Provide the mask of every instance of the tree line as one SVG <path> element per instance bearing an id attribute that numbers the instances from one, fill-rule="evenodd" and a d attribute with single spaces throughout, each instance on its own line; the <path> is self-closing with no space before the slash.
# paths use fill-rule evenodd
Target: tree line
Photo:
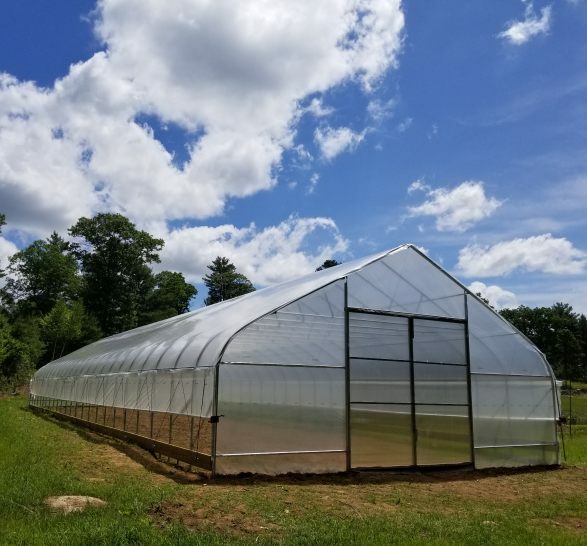
<path id="1" fill-rule="evenodd" d="M 178 272 L 166 271 L 154 273 L 152 266 L 160 262 L 159 254 L 165 242 L 138 228 L 129 219 L 120 214 L 99 214 L 91 218 L 80 218 L 69 230 L 69 241 L 54 232 L 47 239 L 35 241 L 10 257 L 7 264 L 0 264 L 0 278 L 3 286 L 0 290 L 0 390 L 25 384 L 37 367 L 101 338 L 187 312 L 198 290 Z M 208 267 L 208 274 L 203 278 L 209 292 L 204 304 L 209 305 L 256 290 L 253 285 L 227 258 L 217 257 Z M 6 222 L 5 215 L 0 214 L 0 234 Z"/>

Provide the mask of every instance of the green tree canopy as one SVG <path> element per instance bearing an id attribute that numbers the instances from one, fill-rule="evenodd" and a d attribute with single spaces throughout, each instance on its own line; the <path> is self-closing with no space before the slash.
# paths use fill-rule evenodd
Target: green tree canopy
<path id="1" fill-rule="evenodd" d="M 109 335 L 138 326 L 141 307 L 153 285 L 153 276 L 148 264 L 160 261 L 158 252 L 163 248 L 163 240 L 155 238 L 146 232 L 137 229 L 131 221 L 119 214 L 99 214 L 93 218 L 81 218 L 69 231 L 72 236 L 82 239 L 73 247 L 73 253 L 79 260 L 84 279 L 83 299 L 87 310 L 96 317 L 103 332 Z"/>
<path id="2" fill-rule="evenodd" d="M 48 314 L 40 319 L 40 327 L 43 339 L 46 343 L 47 347 L 46 362 L 50 361 L 60 357 L 84 344 L 93 341 L 101 336 L 101 332 L 96 329 L 93 318 L 88 316 L 81 301 L 76 301 L 69 304 L 60 299 Z"/>
<path id="3" fill-rule="evenodd" d="M 205 284 L 208 289 L 208 295 L 205 301 L 205 305 L 209 305 L 230 299 L 250 292 L 255 291 L 255 287 L 247 277 L 237 271 L 235 266 L 225 257 L 218 257 L 208 266 L 209 272 L 203 279 Z"/>
<path id="4" fill-rule="evenodd" d="M 30 378 L 34 370 L 34 365 L 32 361 L 26 344 L 20 341 L 13 336 L 12 329 L 6 316 L 0 313 L 0 391 L 11 389 L 25 384 Z"/>
<path id="5" fill-rule="evenodd" d="M 189 310 L 190 301 L 197 295 L 197 289 L 189 283 L 187 283 L 182 273 L 166 271 L 163 271 L 154 276 L 154 285 L 152 290 L 148 295 L 145 304 L 145 309 L 141 317 L 141 324 L 146 324 L 188 312 Z"/>
<path id="6" fill-rule="evenodd" d="M 10 259 L 6 284 L 4 291 L 9 302 L 13 302 L 21 307 L 21 311 L 28 312 L 37 312 L 43 314 L 49 312 L 58 300 L 72 301 L 78 297 L 81 289 L 81 283 L 76 260 L 70 253 L 70 244 L 54 232 L 48 239 L 35 241 L 26 248 L 13 255 Z"/>
<path id="7" fill-rule="evenodd" d="M 319 271 L 340 265 L 341 263 L 334 259 L 328 259 L 323 262 L 323 264 L 319 266 L 315 271 Z"/>

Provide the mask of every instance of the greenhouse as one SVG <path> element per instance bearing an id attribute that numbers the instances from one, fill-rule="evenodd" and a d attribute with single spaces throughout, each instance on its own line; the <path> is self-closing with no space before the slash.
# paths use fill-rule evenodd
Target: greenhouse
<path id="1" fill-rule="evenodd" d="M 31 405 L 107 434 L 133 441 L 151 450 L 216 474 L 258 473 L 277 474 L 290 472 L 321 473 L 360 469 L 463 465 L 476 468 L 559 464 L 557 429 L 558 401 L 553 373 L 543 354 L 516 329 L 411 244 L 389 251 L 354 261 L 95 342 L 39 369 L 31 381 Z"/>

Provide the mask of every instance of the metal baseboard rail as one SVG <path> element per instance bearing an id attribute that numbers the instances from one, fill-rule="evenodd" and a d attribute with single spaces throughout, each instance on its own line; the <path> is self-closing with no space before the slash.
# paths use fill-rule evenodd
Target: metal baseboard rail
<path id="1" fill-rule="evenodd" d="M 208 471 L 212 471 L 212 460 L 210 455 L 204 454 L 187 449 L 162 442 L 140 435 L 101 424 L 85 420 L 74 416 L 52 411 L 48 409 L 35 406 L 29 406 L 31 410 L 82 426 L 92 431 L 136 444 L 149 451 L 165 455 L 186 463 Z"/>

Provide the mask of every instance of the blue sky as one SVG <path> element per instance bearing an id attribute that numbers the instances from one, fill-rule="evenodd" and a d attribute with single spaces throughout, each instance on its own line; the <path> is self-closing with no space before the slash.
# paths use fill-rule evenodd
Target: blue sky
<path id="1" fill-rule="evenodd" d="M 315 2 L 240 2 L 179 0 L 126 0 L 36 2 L 9 0 L 0 6 L 0 209 L 9 220 L 0 243 L 0 262 L 22 245 L 56 230 L 64 234 L 77 217 L 105 210 L 124 212 L 141 227 L 167 239 L 162 267 L 181 271 L 198 284 L 207 264 L 218 254 L 228 255 L 259 287 L 305 273 L 332 255 L 343 261 L 411 241 L 451 272 L 498 305 L 549 305 L 562 300 L 587 313 L 587 70 L 587 1 L 471 1 L 423 2 L 325 0 L 318 8 Z"/>

